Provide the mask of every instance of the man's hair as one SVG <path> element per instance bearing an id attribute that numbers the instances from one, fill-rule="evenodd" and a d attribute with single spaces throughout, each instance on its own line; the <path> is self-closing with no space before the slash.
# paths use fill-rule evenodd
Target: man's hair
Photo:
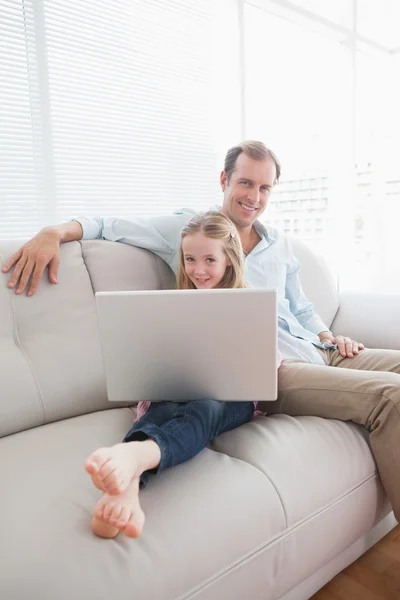
<path id="1" fill-rule="evenodd" d="M 272 159 L 276 168 L 276 177 L 273 185 L 278 184 L 281 173 L 281 166 L 279 161 L 273 151 L 266 147 L 263 142 L 251 140 L 247 140 L 229 149 L 226 155 L 224 165 L 224 170 L 226 174 L 228 183 L 235 168 L 237 159 L 240 154 L 243 153 L 255 160 L 264 160 L 268 158 Z"/>
<path id="2" fill-rule="evenodd" d="M 207 237 L 220 240 L 224 243 L 224 251 L 231 264 L 227 266 L 225 273 L 217 287 L 220 288 L 243 288 L 247 287 L 244 278 L 244 264 L 243 251 L 240 238 L 237 230 L 232 222 L 223 213 L 216 211 L 209 211 L 204 213 L 200 213 L 191 219 L 187 225 L 181 230 L 181 237 L 179 267 L 177 278 L 177 289 L 197 289 L 186 273 L 182 246 L 182 242 L 185 237 L 200 232 Z"/>

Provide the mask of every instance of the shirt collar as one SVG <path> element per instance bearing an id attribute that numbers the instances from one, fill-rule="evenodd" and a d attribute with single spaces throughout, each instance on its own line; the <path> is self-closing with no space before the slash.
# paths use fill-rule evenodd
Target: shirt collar
<path id="1" fill-rule="evenodd" d="M 261 221 L 257 220 L 254 223 L 254 227 L 256 231 L 260 237 L 265 237 L 269 243 L 274 242 L 275 238 L 271 230 L 266 227 Z"/>

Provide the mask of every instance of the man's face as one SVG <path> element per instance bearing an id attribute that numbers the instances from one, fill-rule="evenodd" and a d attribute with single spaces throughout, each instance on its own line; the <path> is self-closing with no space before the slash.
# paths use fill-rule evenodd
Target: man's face
<path id="1" fill-rule="evenodd" d="M 276 177 L 276 169 L 274 161 L 270 158 L 262 160 L 254 160 L 242 152 L 237 159 L 234 171 L 231 174 L 229 183 L 225 171 L 221 172 L 220 181 L 224 194 L 222 212 L 231 219 L 238 229 L 245 229 L 252 226 L 254 222 L 264 211 L 267 205 Z"/>

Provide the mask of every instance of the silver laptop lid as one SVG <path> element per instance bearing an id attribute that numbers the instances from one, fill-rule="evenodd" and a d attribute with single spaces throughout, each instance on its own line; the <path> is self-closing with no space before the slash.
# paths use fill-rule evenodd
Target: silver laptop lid
<path id="1" fill-rule="evenodd" d="M 108 396 L 111 401 L 171 400 L 184 401 L 207 397 L 227 401 L 240 401 L 275 400 L 277 396 L 277 299 L 275 290 L 255 289 L 181 290 L 116 292 L 97 292 L 96 298 Z"/>

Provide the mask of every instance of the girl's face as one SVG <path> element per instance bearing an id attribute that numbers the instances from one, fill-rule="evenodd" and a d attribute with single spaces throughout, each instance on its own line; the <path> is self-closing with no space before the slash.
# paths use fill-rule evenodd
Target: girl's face
<path id="1" fill-rule="evenodd" d="M 188 235 L 182 240 L 182 248 L 185 272 L 197 289 L 211 289 L 217 287 L 224 276 L 227 266 L 232 265 L 225 253 L 223 241 L 207 237 L 203 233 L 199 232 L 194 234 Z"/>

